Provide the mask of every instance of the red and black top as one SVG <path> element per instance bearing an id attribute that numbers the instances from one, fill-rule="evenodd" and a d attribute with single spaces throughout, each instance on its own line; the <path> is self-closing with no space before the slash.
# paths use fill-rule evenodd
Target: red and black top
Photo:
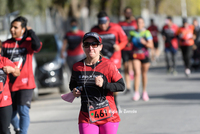
<path id="1" fill-rule="evenodd" d="M 121 67 L 121 50 L 127 45 L 128 41 L 128 39 L 125 33 L 121 27 L 120 25 L 114 23 L 110 23 L 108 29 L 105 31 L 101 30 L 98 26 L 93 27 L 91 30 L 91 32 L 95 32 L 99 34 L 102 39 L 103 48 L 101 52 L 102 52 L 103 56 L 104 56 L 110 59 L 117 67 L 119 70 Z M 120 51 L 114 51 L 113 45 L 116 44 L 120 47 Z"/>
<path id="2" fill-rule="evenodd" d="M 179 29 L 177 25 L 176 24 L 172 24 L 172 25 L 171 27 L 167 25 L 164 25 L 162 29 L 162 35 L 166 38 L 165 43 L 165 48 L 173 47 L 174 49 L 178 49 L 178 40 L 177 36 L 178 30 Z"/>
<path id="3" fill-rule="evenodd" d="M 122 28 L 126 34 L 129 39 L 130 35 L 130 33 L 129 35 L 130 31 L 135 31 L 137 28 L 137 24 L 136 20 L 132 20 L 129 24 L 127 21 L 122 21 L 118 23 Z M 132 45 L 126 45 L 126 47 L 122 50 L 125 51 L 131 51 L 132 49 Z"/>
<path id="4" fill-rule="evenodd" d="M 15 64 L 12 62 L 7 58 L 0 56 L 0 84 L 4 84 L 2 85 L 0 85 L 1 86 L 0 91 L 1 92 L 0 95 L 0 107 L 3 107 L 8 106 L 12 104 L 11 93 L 10 95 L 9 84 L 9 78 L 7 74 L 3 71 L 3 67 L 6 66 L 10 66 L 14 68 L 15 68 Z"/>
<path id="5" fill-rule="evenodd" d="M 153 24 L 154 25 L 150 25 L 148 28 L 149 32 L 150 31 L 153 38 L 153 42 L 156 43 L 158 43 L 158 35 L 159 31 L 157 26 Z"/>
<path id="6" fill-rule="evenodd" d="M 16 77 L 14 77 L 11 73 L 10 76 L 10 81 L 11 91 L 17 91 L 23 89 L 33 89 L 36 87 L 34 77 L 32 66 L 32 59 L 34 52 L 38 52 L 41 49 L 42 45 L 40 42 L 39 38 L 35 35 L 34 31 L 30 30 L 26 30 L 23 36 L 23 38 L 16 39 L 12 38 L 5 41 L 2 46 L 2 56 L 9 58 L 10 60 L 14 62 L 14 64 L 20 68 L 20 76 Z M 20 62 L 22 62 L 22 63 L 19 67 Z"/>
<path id="7" fill-rule="evenodd" d="M 75 56 L 79 55 L 84 54 L 84 52 L 82 46 L 82 40 L 85 33 L 83 31 L 79 30 L 75 33 L 70 31 L 66 33 L 66 36 L 65 34 L 64 39 L 68 40 L 67 41 L 67 54 L 70 56 Z"/>
<path id="8" fill-rule="evenodd" d="M 113 92 L 122 91 L 125 89 L 125 85 L 123 79 L 121 75 L 116 67 L 110 60 L 103 57 L 100 57 L 99 61 L 94 65 L 88 66 L 90 65 L 84 65 L 84 60 L 81 61 L 74 64 L 71 78 L 70 83 L 70 89 L 72 90 L 78 86 L 82 86 L 84 88 L 81 92 L 81 108 L 79 116 L 79 123 L 90 123 L 87 105 L 88 104 L 88 100 L 86 95 L 86 91 L 89 98 L 89 103 L 100 103 L 106 100 L 107 99 L 111 108 L 113 115 L 112 117 L 99 121 L 95 122 L 94 124 L 98 125 L 107 123 L 108 122 L 119 122 L 120 120 L 114 100 L 113 93 Z M 95 85 L 95 77 L 98 77 L 96 76 L 100 76 L 104 79 L 103 87 L 99 87 Z M 84 86 L 84 82 L 86 82 L 85 85 L 85 89 Z"/>

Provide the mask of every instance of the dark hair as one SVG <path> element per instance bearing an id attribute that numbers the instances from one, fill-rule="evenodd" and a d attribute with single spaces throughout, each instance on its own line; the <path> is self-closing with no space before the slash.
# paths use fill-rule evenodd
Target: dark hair
<path id="1" fill-rule="evenodd" d="M 154 19 L 152 18 L 149 20 L 152 22 L 154 22 Z"/>
<path id="2" fill-rule="evenodd" d="M 167 20 L 168 19 L 172 21 L 172 17 L 171 16 L 167 16 Z"/>
<path id="3" fill-rule="evenodd" d="M 99 18 L 108 16 L 106 12 L 104 11 L 100 11 L 97 15 L 98 19 Z"/>
<path id="4" fill-rule="evenodd" d="M 139 18 L 138 16 L 136 20 L 138 21 L 139 19 L 143 19 L 144 20 L 140 15 Z"/>
<path id="5" fill-rule="evenodd" d="M 126 8 L 125 6 L 124 13 L 125 13 L 127 9 L 130 9 L 132 12 L 132 8 L 128 6 Z"/>
<path id="6" fill-rule="evenodd" d="M 187 23 L 187 18 L 183 17 L 185 18 L 182 18 L 182 23 L 184 23 L 182 24 Z"/>
<path id="7" fill-rule="evenodd" d="M 195 17 L 194 16 L 193 21 L 197 21 L 199 20 Z"/>
<path id="8" fill-rule="evenodd" d="M 28 20 L 24 17 L 20 16 L 16 18 L 11 22 L 11 24 L 17 21 L 20 22 L 21 22 L 21 26 L 22 28 L 26 28 Z"/>
<path id="9" fill-rule="evenodd" d="M 78 23 L 78 20 L 76 18 L 72 18 L 70 21 L 70 25 L 72 23 Z"/>

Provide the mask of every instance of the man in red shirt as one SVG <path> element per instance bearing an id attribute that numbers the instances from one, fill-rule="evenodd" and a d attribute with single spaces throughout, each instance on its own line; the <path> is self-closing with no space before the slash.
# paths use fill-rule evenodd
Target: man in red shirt
<path id="1" fill-rule="evenodd" d="M 10 75 L 10 82 L 9 84 L 12 96 L 13 106 L 13 114 L 11 122 L 17 134 L 19 133 L 22 134 L 27 134 L 28 129 L 30 121 L 29 112 L 32 96 L 34 87 L 35 88 L 36 87 L 33 73 L 32 64 L 32 59 L 34 52 L 38 52 L 41 48 L 42 46 L 39 39 L 35 34 L 35 33 L 31 28 L 27 26 L 27 19 L 21 16 L 20 16 L 16 18 L 11 22 L 10 32 L 12 36 L 12 38 L 5 41 L 2 46 L 2 56 L 4 56 L 10 59 L 20 70 L 20 76 L 16 77 L 12 75 Z M 20 119 L 18 119 L 17 112 L 19 115 Z"/>
<path id="2" fill-rule="evenodd" d="M 154 49 L 152 49 L 151 54 L 151 60 L 154 61 L 158 59 L 160 52 L 158 47 L 159 47 L 158 39 L 158 35 L 159 31 L 157 26 L 155 25 L 154 20 L 155 19 L 150 19 L 150 27 L 149 25 L 148 29 L 151 33 L 151 34 L 153 37 Z"/>
<path id="3" fill-rule="evenodd" d="M 165 56 L 167 67 L 167 69 L 168 73 L 172 73 L 171 72 L 175 75 L 177 74 L 176 69 L 176 59 L 175 59 L 178 48 L 178 37 L 177 39 L 178 26 L 172 22 L 172 17 L 170 16 L 168 16 L 166 20 L 166 24 L 164 25 L 162 29 L 162 33 L 163 39 L 165 43 Z M 172 61 L 172 65 L 170 65 L 170 60 L 169 62 L 170 58 Z M 170 55 L 171 53 L 171 59 L 170 57 L 169 53 Z"/>
<path id="4" fill-rule="evenodd" d="M 120 25 L 110 22 L 110 20 L 106 12 L 102 11 L 100 12 L 99 12 L 97 16 L 98 18 L 98 25 L 93 27 L 91 30 L 91 32 L 95 32 L 99 34 L 102 39 L 102 43 L 104 44 L 103 48 L 101 52 L 103 56 L 109 59 L 115 64 L 119 71 L 120 71 L 121 67 L 121 50 L 124 49 L 128 42 L 128 39 L 125 33 L 121 27 L 120 26 Z M 115 102 L 117 107 L 116 95 L 117 97 L 117 92 L 114 92 Z"/>
<path id="5" fill-rule="evenodd" d="M 126 84 L 126 89 L 125 94 L 128 94 L 130 91 L 130 86 L 131 88 L 130 82 L 130 78 L 129 74 L 133 76 L 133 69 L 131 59 L 132 59 L 131 55 L 132 57 L 132 45 L 131 43 L 127 43 L 126 47 L 122 50 L 122 56 L 124 68 L 124 72 Z M 125 20 L 118 23 L 122 28 L 126 34 L 128 38 L 130 36 L 129 32 L 131 31 L 135 31 L 137 29 L 137 25 L 136 20 L 135 20 L 133 15 L 132 14 L 132 9 L 130 7 L 126 7 L 124 10 L 124 12 Z"/>
<path id="6" fill-rule="evenodd" d="M 83 59 L 84 57 L 85 59 L 85 55 L 82 47 L 82 39 L 85 33 L 81 30 L 78 29 L 78 21 L 74 18 L 72 18 L 70 22 L 71 30 L 66 33 L 64 37 L 62 50 L 61 51 L 61 57 L 63 58 L 65 57 L 64 54 L 67 50 L 67 57 L 66 62 L 67 60 L 67 65 L 69 68 L 71 72 L 72 70 L 73 64 Z"/>

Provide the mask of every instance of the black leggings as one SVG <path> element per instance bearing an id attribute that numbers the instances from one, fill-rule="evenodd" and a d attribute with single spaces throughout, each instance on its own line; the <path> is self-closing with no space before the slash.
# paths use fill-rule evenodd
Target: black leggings
<path id="1" fill-rule="evenodd" d="M 4 107 L 0 107 L 0 134 L 10 134 L 10 132 L 9 128 L 11 120 L 12 112 L 12 105 Z"/>
<path id="2" fill-rule="evenodd" d="M 181 46 L 183 60 L 184 62 L 185 68 L 190 68 L 191 65 L 190 60 L 192 57 L 193 52 L 192 47 L 193 46 Z"/>

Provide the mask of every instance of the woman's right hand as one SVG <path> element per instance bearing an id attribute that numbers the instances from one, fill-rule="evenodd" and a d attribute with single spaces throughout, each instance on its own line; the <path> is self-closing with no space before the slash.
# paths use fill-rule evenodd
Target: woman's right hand
<path id="1" fill-rule="evenodd" d="M 76 88 L 73 89 L 73 94 L 75 97 L 79 97 L 81 94 L 81 92 Z"/>

